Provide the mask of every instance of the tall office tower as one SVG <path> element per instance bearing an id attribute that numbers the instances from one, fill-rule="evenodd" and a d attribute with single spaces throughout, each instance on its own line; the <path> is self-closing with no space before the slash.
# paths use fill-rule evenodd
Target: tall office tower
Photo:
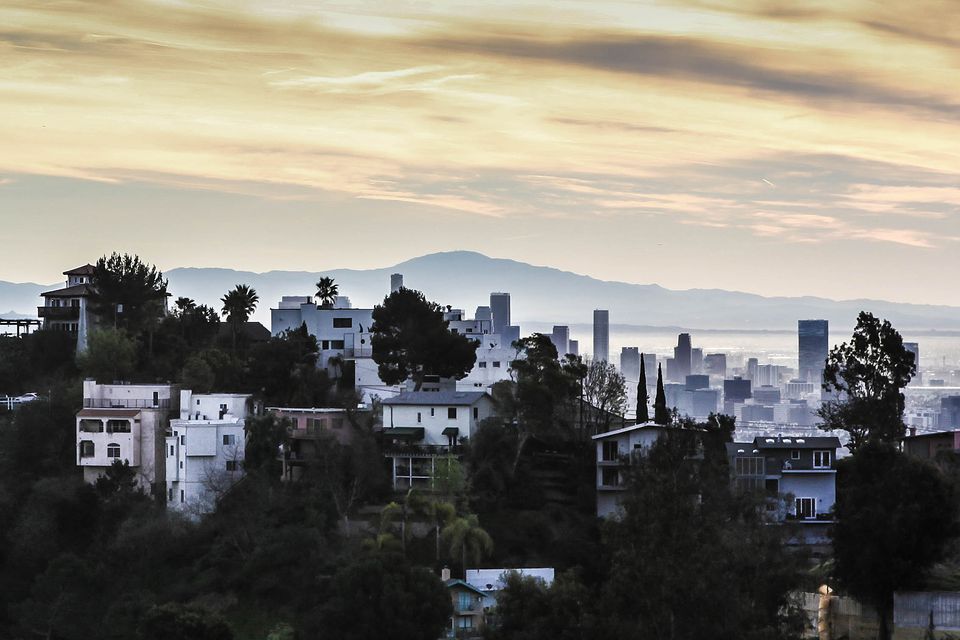
<path id="1" fill-rule="evenodd" d="M 568 353 L 572 355 L 579 355 L 579 341 L 572 339 L 568 341 Z"/>
<path id="2" fill-rule="evenodd" d="M 551 339 L 558 353 L 558 357 L 563 358 L 563 356 L 569 353 L 569 326 L 554 326 L 552 330 Z"/>
<path id="3" fill-rule="evenodd" d="M 724 398 L 725 402 L 743 402 L 751 397 L 751 384 L 750 380 L 743 379 L 738 376 L 731 379 L 724 380 Z"/>
<path id="4" fill-rule="evenodd" d="M 510 293 L 495 292 L 490 294 L 490 306 L 493 317 L 493 333 L 502 334 L 506 328 L 511 325 Z"/>
<path id="5" fill-rule="evenodd" d="M 960 395 L 941 397 L 941 406 L 939 420 L 939 428 L 947 430 L 956 429 L 960 428 Z"/>
<path id="6" fill-rule="evenodd" d="M 798 320 L 798 344 L 799 348 L 798 369 L 798 377 L 803 380 L 814 383 L 819 385 L 822 381 L 822 375 L 829 348 L 829 329 L 827 320 Z"/>
<path id="7" fill-rule="evenodd" d="M 593 315 L 593 359 L 599 361 L 609 361 L 609 310 L 594 310 Z"/>
<path id="8" fill-rule="evenodd" d="M 702 348 L 692 348 L 691 353 L 691 374 L 699 374 L 703 373 L 703 364 L 704 354 Z"/>
<path id="9" fill-rule="evenodd" d="M 492 312 L 489 306 L 477 306 L 475 313 L 475 320 L 482 322 L 492 322 Z"/>
<path id="10" fill-rule="evenodd" d="M 403 275 L 399 273 L 395 273 L 391 275 L 391 293 L 397 292 L 399 289 L 403 288 Z"/>
<path id="11" fill-rule="evenodd" d="M 746 371 L 746 377 L 752 381 L 755 380 L 758 374 L 759 363 L 757 358 L 750 358 L 747 360 Z"/>
<path id="12" fill-rule="evenodd" d="M 677 361 L 675 358 L 665 358 L 665 368 L 664 375 L 666 380 L 671 381 L 675 381 L 679 380 Z"/>
<path id="13" fill-rule="evenodd" d="M 640 353 L 638 347 L 623 347 L 621 351 L 620 362 L 620 368 L 621 374 L 625 377 L 627 381 L 638 381 L 640 368 Z"/>
<path id="14" fill-rule="evenodd" d="M 674 366 L 675 374 L 675 380 L 680 381 L 685 381 L 686 376 L 691 374 L 692 353 L 691 340 L 689 333 L 681 333 L 678 337 L 678 344 L 674 349 L 674 358 L 675 362 Z"/>
<path id="15" fill-rule="evenodd" d="M 501 338 L 501 343 L 504 345 L 511 345 L 515 342 L 520 340 L 520 336 L 521 330 L 519 325 L 508 325 L 500 332 Z"/>
<path id="16" fill-rule="evenodd" d="M 920 353 L 919 344 L 915 342 L 904 342 L 903 345 L 906 350 L 914 354 L 914 362 L 916 366 L 916 372 L 912 379 L 917 385 L 922 385 L 922 376 L 920 368 Z"/>
<path id="17" fill-rule="evenodd" d="M 725 353 L 716 353 L 714 354 L 708 354 L 704 356 L 704 373 L 725 377 L 727 365 Z"/>

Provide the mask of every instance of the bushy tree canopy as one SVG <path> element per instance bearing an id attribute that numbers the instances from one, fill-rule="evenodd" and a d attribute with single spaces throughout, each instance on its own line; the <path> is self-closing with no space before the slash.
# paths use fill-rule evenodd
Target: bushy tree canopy
<path id="1" fill-rule="evenodd" d="M 427 300 L 421 292 L 402 287 L 385 298 L 383 303 L 373 309 L 373 324 L 371 328 L 372 358 L 377 363 L 379 378 L 391 386 L 413 379 L 415 390 L 420 390 L 426 375 L 462 379 L 471 371 L 476 361 L 477 342 L 450 331 L 440 306 Z"/>
<path id="2" fill-rule="evenodd" d="M 150 315 L 157 317 L 162 315 L 167 295 L 167 281 L 156 267 L 145 263 L 136 255 L 112 253 L 110 257 L 103 256 L 96 263 L 91 281 L 91 310 L 106 324 L 124 328 L 136 334 L 143 330 Z"/>

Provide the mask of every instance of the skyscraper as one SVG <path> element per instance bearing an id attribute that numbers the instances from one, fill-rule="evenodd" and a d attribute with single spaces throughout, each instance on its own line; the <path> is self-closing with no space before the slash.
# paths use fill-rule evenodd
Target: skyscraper
<path id="1" fill-rule="evenodd" d="M 609 310 L 594 310 L 593 317 L 593 359 L 600 361 L 609 361 Z"/>
<path id="2" fill-rule="evenodd" d="M 621 351 L 620 362 L 620 368 L 621 374 L 625 377 L 627 381 L 635 381 L 639 380 L 640 362 L 640 353 L 638 347 L 623 347 Z"/>
<path id="3" fill-rule="evenodd" d="M 690 334 L 686 333 L 681 333 L 678 337 L 678 345 L 674 349 L 674 365 L 675 377 L 671 380 L 681 381 L 685 381 L 687 375 L 691 374 L 692 351 Z"/>
<path id="4" fill-rule="evenodd" d="M 551 339 L 557 351 L 560 358 L 569 353 L 569 326 L 554 326 L 552 330 Z"/>
<path id="5" fill-rule="evenodd" d="M 829 329 L 827 320 L 798 320 L 798 342 L 799 346 L 798 373 L 799 379 L 819 385 L 822 381 L 822 375 L 829 348 Z"/>
<path id="6" fill-rule="evenodd" d="M 568 341 L 568 353 L 574 355 L 579 355 L 579 344 L 578 340 L 572 339 Z"/>
<path id="7" fill-rule="evenodd" d="M 490 306 L 493 318 L 493 333 L 498 334 L 502 334 L 507 327 L 511 325 L 511 313 L 510 294 L 502 292 L 495 292 L 490 294 Z"/>
<path id="8" fill-rule="evenodd" d="M 403 288 L 403 275 L 399 273 L 391 274 L 391 293 L 397 292 L 399 289 Z"/>

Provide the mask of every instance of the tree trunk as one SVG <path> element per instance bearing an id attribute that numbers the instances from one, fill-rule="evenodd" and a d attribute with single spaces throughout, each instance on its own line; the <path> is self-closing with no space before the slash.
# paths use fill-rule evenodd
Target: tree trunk
<path id="1" fill-rule="evenodd" d="M 888 608 L 885 607 L 877 611 L 879 619 L 878 632 L 877 636 L 878 640 L 890 640 L 890 631 L 888 623 Z"/>

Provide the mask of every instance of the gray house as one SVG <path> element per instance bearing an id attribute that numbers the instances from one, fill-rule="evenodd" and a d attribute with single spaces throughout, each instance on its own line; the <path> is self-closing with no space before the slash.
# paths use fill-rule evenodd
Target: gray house
<path id="1" fill-rule="evenodd" d="M 742 489 L 763 491 L 777 499 L 770 502 L 768 507 L 776 520 L 794 523 L 799 526 L 796 542 L 806 544 L 821 544 L 827 542 L 827 533 L 832 520 L 832 509 L 836 500 L 836 463 L 837 451 L 842 445 L 837 437 L 761 437 L 749 442 L 728 443 L 727 447 L 733 481 Z"/>

